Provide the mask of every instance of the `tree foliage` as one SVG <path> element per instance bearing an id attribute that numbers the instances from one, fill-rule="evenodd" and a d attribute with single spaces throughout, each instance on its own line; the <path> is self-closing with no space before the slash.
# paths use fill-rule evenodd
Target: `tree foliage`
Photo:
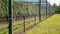
<path id="1" fill-rule="evenodd" d="M 53 5 L 55 12 L 56 13 L 60 14 L 60 5 L 58 6 L 54 3 Z"/>
<path id="2" fill-rule="evenodd" d="M 12 1 L 12 5 L 13 17 L 15 18 L 19 16 L 20 17 L 24 15 L 25 16 L 35 15 L 35 10 L 38 15 L 37 11 L 38 13 L 38 6 L 35 6 L 34 4 L 22 2 L 17 1 L 13 0 Z M 0 0 L 0 19 L 8 19 L 8 0 Z"/>

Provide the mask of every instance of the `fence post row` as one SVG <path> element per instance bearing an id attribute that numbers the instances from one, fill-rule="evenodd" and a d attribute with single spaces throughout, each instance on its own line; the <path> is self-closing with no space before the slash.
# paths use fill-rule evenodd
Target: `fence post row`
<path id="1" fill-rule="evenodd" d="M 9 14 L 8 18 L 9 16 L 9 28 L 8 26 L 9 30 L 9 34 L 13 34 L 12 31 L 12 26 L 13 18 L 12 7 L 12 3 L 11 2 L 13 1 L 9 0 L 8 0 L 8 4 Z M 45 6 L 46 10 L 46 16 L 45 14 L 46 18 L 48 17 L 48 13 L 47 8 L 48 10 L 47 5 L 48 4 L 49 6 L 48 5 L 49 8 L 49 17 L 50 17 L 52 13 L 51 12 L 52 9 L 50 8 L 52 8 L 49 2 L 49 5 L 48 3 L 47 0 L 46 1 L 46 8 Z M 39 0 L 39 22 L 41 22 L 41 0 Z M 25 33 L 25 22 L 26 16 L 24 14 L 23 16 L 23 20 L 25 20 L 23 22 L 24 26 L 23 24 L 24 30 Z M 28 4 L 26 9 L 27 13 L 27 17 L 31 18 L 30 17 L 31 15 L 30 16 L 29 12 L 28 8 L 29 10 Z M 36 25 L 36 18 L 37 20 L 36 16 L 37 18 L 36 11 L 35 9 L 35 14 L 31 14 L 33 15 L 34 15 L 35 23 Z M 32 12 L 31 11 L 31 13 L 32 13 Z"/>

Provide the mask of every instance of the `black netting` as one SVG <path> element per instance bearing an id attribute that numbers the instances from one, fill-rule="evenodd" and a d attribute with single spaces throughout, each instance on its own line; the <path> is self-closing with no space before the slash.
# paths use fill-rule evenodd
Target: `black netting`
<path id="1" fill-rule="evenodd" d="M 11 2 L 12 8 L 11 6 L 12 12 L 12 22 L 13 20 L 12 25 L 14 26 L 12 26 L 13 28 L 12 27 L 13 31 L 12 30 L 13 34 L 20 34 L 27 31 L 28 30 L 33 27 L 40 23 L 42 21 L 43 21 L 54 14 L 55 13 L 54 10 L 53 6 L 51 6 L 49 2 L 46 0 L 37 0 L 33 1 L 29 0 L 12 0 Z M 0 0 L 0 34 L 8 34 L 9 31 L 8 30 L 8 25 L 11 23 L 7 22 L 11 19 L 7 16 L 10 16 L 8 12 L 9 12 L 9 7 L 8 9 L 9 5 L 8 0 Z M 11 26 L 11 25 L 9 26 L 10 28 Z"/>

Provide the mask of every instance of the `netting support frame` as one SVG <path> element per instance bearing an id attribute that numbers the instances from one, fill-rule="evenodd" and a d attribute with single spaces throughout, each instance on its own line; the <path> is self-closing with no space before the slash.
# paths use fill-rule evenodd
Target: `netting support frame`
<path id="1" fill-rule="evenodd" d="M 8 6 L 9 12 L 8 10 L 9 14 L 9 17 L 8 15 L 9 19 L 8 22 L 9 20 L 9 34 L 12 34 L 12 21 L 13 23 L 12 19 L 13 21 L 12 14 L 12 5 L 11 0 L 8 0 Z"/>

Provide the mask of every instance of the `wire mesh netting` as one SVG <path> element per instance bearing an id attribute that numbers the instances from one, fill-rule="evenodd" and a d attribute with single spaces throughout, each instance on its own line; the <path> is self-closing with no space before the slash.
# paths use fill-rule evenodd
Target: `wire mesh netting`
<path id="1" fill-rule="evenodd" d="M 38 12 L 39 12 L 39 6 L 34 3 L 34 2 L 26 2 L 26 1 L 20 1 L 19 3 L 18 1 L 13 1 L 13 18 L 14 20 L 13 21 L 15 22 L 13 24 L 14 24 L 13 26 L 16 25 L 15 27 L 13 27 L 13 30 L 16 33 L 17 31 L 24 31 L 25 32 L 25 30 L 29 29 L 31 27 L 36 24 L 37 22 L 39 22 L 39 18 L 38 17 L 39 16 L 39 13 Z M 15 28 L 15 29 L 14 29 Z M 15 30 L 15 31 L 14 30 Z"/>
<path id="2" fill-rule="evenodd" d="M 53 6 L 50 5 L 50 3 L 47 0 L 35 0 L 35 1 L 30 1 L 31 0 L 27 1 L 27 0 L 12 0 L 11 3 L 12 6 L 10 6 L 10 4 L 9 4 L 10 2 L 8 2 L 8 0 L 0 0 L 0 34 L 10 34 L 9 32 L 10 32 L 10 27 L 13 27 L 11 29 L 13 29 L 11 31 L 13 32 L 13 34 L 20 34 L 24 32 L 25 32 L 31 28 L 33 27 L 42 21 L 43 21 L 54 14 Z M 11 16 L 9 13 L 10 10 L 12 11 L 12 19 L 11 19 L 11 17 L 9 18 L 9 16 Z M 12 20 L 12 23 L 9 22 Z M 13 24 L 13 26 L 10 25 Z M 9 7 L 11 8 L 9 9 Z M 12 10 L 11 9 L 12 9 Z M 11 19 L 11 20 L 10 20 Z M 9 31 L 8 31 L 9 30 Z M 13 31 L 12 31 L 13 30 Z"/>

